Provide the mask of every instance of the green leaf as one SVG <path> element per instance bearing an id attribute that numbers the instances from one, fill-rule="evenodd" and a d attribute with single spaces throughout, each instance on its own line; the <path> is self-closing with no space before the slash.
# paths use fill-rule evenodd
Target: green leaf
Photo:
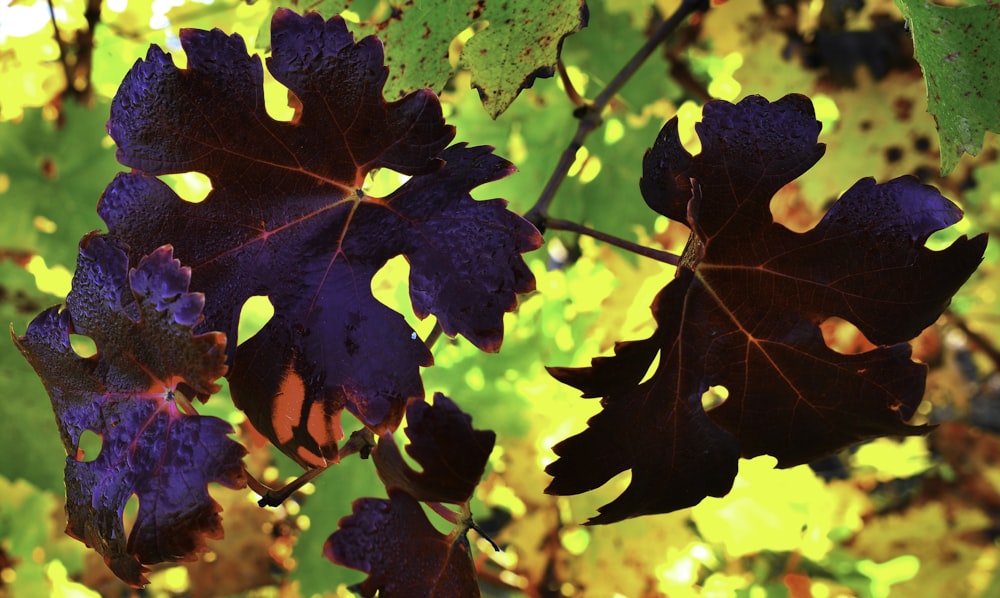
<path id="1" fill-rule="evenodd" d="M 948 174 L 955 168 L 963 152 L 976 156 L 982 146 L 986 130 L 1000 131 L 1000 79 L 996 75 L 1000 67 L 1000 4 L 992 0 L 978 0 L 972 6 L 950 7 L 935 5 L 923 0 L 894 0 L 909 21 L 913 34 L 915 55 L 922 67 L 927 84 L 929 111 L 937 121 L 941 147 L 941 173 Z"/>
<path id="2" fill-rule="evenodd" d="M 44 118 L 41 110 L 27 110 L 21 123 L 0 123 L 0 174 L 8 176 L 9 186 L 0 196 L 4 209 L 4 216 L 0 222 L 0 238 L 5 249 L 13 249 L 43 256 L 49 266 L 61 265 L 71 269 L 75 266 L 77 241 L 86 233 L 104 227 L 94 208 L 105 185 L 120 168 L 114 158 L 113 144 L 105 142 L 104 126 L 109 112 L 108 104 L 99 104 L 95 109 L 87 109 L 70 102 L 62 106 L 61 127 L 57 122 Z"/>
<path id="3" fill-rule="evenodd" d="M 490 116 L 495 118 L 505 111 L 523 89 L 530 88 L 537 77 L 550 77 L 554 74 L 564 38 L 587 25 L 588 13 L 584 0 L 516 0 L 500 3 L 482 0 L 444 1 L 427 1 L 394 5 L 391 12 L 382 22 L 363 23 L 359 31 L 367 34 L 366 28 L 373 28 L 385 45 L 385 61 L 390 70 L 384 93 L 387 98 L 394 99 L 417 89 L 428 88 L 441 92 L 454 72 L 449 57 L 451 43 L 468 27 L 477 29 L 462 51 L 462 63 L 472 71 L 472 82 Z"/>
<path id="4" fill-rule="evenodd" d="M 522 89 L 529 88 L 537 77 L 549 77 L 554 74 L 564 38 L 586 26 L 589 16 L 584 0 L 510 0 L 501 4 L 488 3 L 482 17 L 491 24 L 470 39 L 463 50 L 462 59 L 473 73 L 473 84 L 479 92 L 485 108 L 494 119 L 507 109 Z"/>
<path id="5" fill-rule="evenodd" d="M 5 456 L 0 462 L 0 475 L 13 480 L 24 479 L 45 490 L 62 493 L 65 455 L 48 397 L 42 384 L 12 342 L 7 338 L 0 340 L 0 386 L 3 390 L 3 399 L 0 403 L 0 454 Z M 9 261 L 0 262 L 0 323 L 12 326 L 17 333 L 23 333 L 30 319 L 41 309 L 57 302 L 54 297 L 37 292 L 31 274 Z"/>
<path id="6" fill-rule="evenodd" d="M 70 573 L 78 573 L 82 570 L 84 547 L 63 534 L 61 526 L 64 521 L 60 502 L 53 493 L 43 491 L 24 480 L 10 481 L 0 474 L 0 495 L 4 496 L 0 504 L 0 540 L 3 552 L 13 559 L 14 582 L 0 586 L 0 595 L 20 596 L 61 595 L 55 585 L 59 580 L 55 579 L 50 568 L 52 561 L 58 560 Z"/>

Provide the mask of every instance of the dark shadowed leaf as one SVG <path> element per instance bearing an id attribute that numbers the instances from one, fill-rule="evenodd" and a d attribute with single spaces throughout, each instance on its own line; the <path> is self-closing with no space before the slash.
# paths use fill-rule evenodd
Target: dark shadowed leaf
<path id="1" fill-rule="evenodd" d="M 447 536 L 438 532 L 427 519 L 417 500 L 402 490 L 389 490 L 389 499 L 363 498 L 355 501 L 353 514 L 341 520 L 339 530 L 330 536 L 324 548 L 324 555 L 334 563 L 366 572 L 368 576 L 357 588 L 362 595 L 369 598 L 377 594 L 382 598 L 406 598 L 421 596 L 443 598 L 480 596 L 475 570 L 464 533 L 456 531 Z"/>
<path id="2" fill-rule="evenodd" d="M 473 430 L 470 416 L 462 412 L 452 400 L 440 393 L 435 393 L 433 405 L 423 402 L 415 402 L 408 407 L 406 434 L 410 441 L 405 451 L 423 468 L 420 472 L 414 471 L 404 460 L 391 434 L 382 435 L 371 455 L 380 477 L 388 488 L 398 488 L 408 493 L 419 501 L 461 503 L 468 501 L 483 475 L 486 463 L 495 442 L 496 434 L 492 431 Z"/>
<path id="3" fill-rule="evenodd" d="M 40 314 L 16 342 L 43 381 L 51 398 L 66 450 L 67 532 L 100 552 L 116 575 L 135 587 L 145 583 L 146 564 L 193 559 L 206 548 L 205 539 L 222 537 L 220 506 L 208 495 L 207 484 L 215 481 L 233 489 L 244 487 L 243 447 L 227 436 L 234 431 L 224 420 L 194 415 L 184 395 L 206 399 L 219 388 L 215 382 L 225 371 L 225 337 L 219 332 L 195 335 L 191 331 L 201 321 L 202 294 L 187 292 L 191 272 L 173 259 L 170 247 L 159 248 L 129 273 L 125 248 L 117 239 L 91 234 L 83 239 L 73 289 L 62 311 L 56 306 Z M 75 353 L 69 335 L 85 335 L 94 341 L 98 353 L 85 359 Z M 121 513 L 132 495 L 139 497 L 139 511 L 127 538 Z M 86 430 L 103 439 L 98 455 L 84 455 L 79 440 Z"/>
<path id="4" fill-rule="evenodd" d="M 554 447 L 560 459 L 546 469 L 554 478 L 547 492 L 569 495 L 594 489 L 625 469 L 633 471 L 629 488 L 590 522 L 603 523 L 691 506 L 706 496 L 721 496 L 731 487 L 738 456 L 774 455 L 782 468 L 801 464 L 873 436 L 924 433 L 927 427 L 906 425 L 922 398 L 926 367 L 911 360 L 907 341 L 934 322 L 982 258 L 987 237 L 961 238 L 944 251 L 932 252 L 923 246 L 929 235 L 958 221 L 962 212 L 934 189 L 907 177 L 880 184 L 864 178 L 847 191 L 813 230 L 798 234 L 772 221 L 769 203 L 775 192 L 817 163 L 825 148 L 815 142 L 820 128 L 808 98 L 792 95 L 771 104 L 755 95 L 735 105 L 720 101 L 707 104 L 697 129 L 704 150 L 692 158 L 681 145 L 674 120 L 666 125 L 644 161 L 643 193 L 649 206 L 672 219 L 686 221 L 693 231 L 674 280 L 662 290 L 652 307 L 658 330 L 648 339 L 619 344 L 613 357 L 596 358 L 590 368 L 551 368 L 557 378 L 582 390 L 587 397 L 601 396 L 604 409 L 590 420 L 588 429 Z M 879 348 L 847 356 L 826 347 L 818 324 L 833 316 L 850 321 Z M 712 386 L 726 387 L 729 399 L 706 413 L 702 396 Z M 648 381 L 641 380 L 658 353 L 659 363 Z"/>
<path id="5" fill-rule="evenodd" d="M 252 295 L 267 295 L 276 312 L 261 332 L 238 348 L 230 342 L 232 395 L 254 426 L 303 467 L 320 466 L 337 459 L 340 411 L 345 407 L 379 434 L 396 428 L 409 401 L 424 396 L 418 367 L 431 365 L 431 354 L 401 316 L 374 299 L 370 279 L 390 258 L 404 254 L 411 264 L 410 295 L 417 316 L 435 315 L 447 335 L 461 334 L 483 350 L 496 351 L 502 341 L 504 312 L 516 306 L 516 294 L 532 290 L 535 281 L 520 255 L 539 246 L 541 237 L 530 224 L 506 209 L 505 200 L 474 201 L 469 190 L 509 174 L 513 166 L 485 147 L 447 146 L 455 130 L 444 123 L 438 98 L 426 89 L 386 104 L 381 93 L 387 76 L 380 42 L 371 36 L 356 43 L 339 17 L 328 21 L 279 9 L 273 18 L 270 72 L 293 92 L 298 109 L 292 122 L 273 121 L 264 109 L 261 62 L 248 56 L 242 39 L 217 31 L 184 30 L 181 38 L 190 66 L 182 71 L 156 46 L 128 74 L 113 103 L 109 131 L 119 145 L 119 160 L 137 170 L 120 175 L 106 190 L 98 210 L 110 228 L 142 253 L 168 241 L 193 271 L 192 287 L 207 294 L 203 330 L 221 330 L 234 340 L 240 307 Z M 154 176 L 195 170 L 208 176 L 214 189 L 201 204 L 184 202 Z M 366 174 L 385 167 L 412 178 L 387 197 L 368 196 L 363 189 Z"/>

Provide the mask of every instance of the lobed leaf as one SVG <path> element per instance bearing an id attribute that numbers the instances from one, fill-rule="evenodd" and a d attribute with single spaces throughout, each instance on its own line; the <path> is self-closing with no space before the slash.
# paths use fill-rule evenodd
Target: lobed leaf
<path id="1" fill-rule="evenodd" d="M 339 16 L 325 22 L 316 13 L 303 17 L 283 8 L 274 13 L 269 71 L 292 93 L 297 116 L 289 123 L 270 119 L 263 104 L 261 63 L 248 55 L 242 39 L 217 31 L 184 30 L 180 38 L 190 65 L 182 71 L 156 46 L 130 71 L 114 100 L 108 130 L 119 146 L 118 159 L 135 170 L 119 175 L 105 191 L 98 209 L 110 229 L 141 252 L 170 241 L 181 260 L 192 265 L 192 285 L 206 294 L 204 330 L 221 330 L 234 340 L 241 305 L 252 295 L 268 295 L 275 315 L 259 334 L 240 346 L 229 343 L 230 384 L 234 400 L 257 429 L 305 468 L 336 461 L 340 412 L 345 407 L 379 435 L 396 428 L 409 401 L 424 397 L 418 368 L 432 364 L 429 351 L 401 316 L 373 298 L 370 279 L 391 258 L 402 254 L 411 262 L 410 295 L 417 316 L 435 315 L 447 335 L 462 334 L 482 350 L 498 351 L 503 335 L 503 314 L 516 306 L 516 294 L 533 290 L 534 280 L 520 254 L 539 247 L 541 236 L 529 223 L 507 210 L 505 200 L 474 201 L 470 189 L 510 174 L 514 167 L 485 147 L 447 146 L 455 130 L 444 123 L 437 97 L 424 89 L 387 104 L 381 93 L 387 77 L 380 41 L 371 36 L 356 42 Z M 161 174 L 196 170 L 208 176 L 214 190 L 199 204 L 185 202 L 154 177 Z M 364 184 L 367 174 L 385 167 L 412 178 L 385 198 L 366 195 Z"/>
<path id="2" fill-rule="evenodd" d="M 68 520 L 67 533 L 96 549 L 119 578 L 136 587 L 145 584 L 146 565 L 166 561 L 191 560 L 206 548 L 205 539 L 222 537 L 220 506 L 208 495 L 207 484 L 214 481 L 234 489 L 246 486 L 242 459 L 246 449 L 229 437 L 234 429 L 223 420 L 186 413 L 178 404 L 181 394 L 206 399 L 219 388 L 215 381 L 225 373 L 225 337 L 219 332 L 195 335 L 191 331 L 200 321 L 204 296 L 187 291 L 191 272 L 174 260 L 169 246 L 158 248 L 129 272 L 125 245 L 114 238 L 91 233 L 82 240 L 73 289 L 63 310 L 53 306 L 34 319 L 23 336 L 13 339 L 43 381 L 50 396 L 67 454 L 65 473 Z M 76 354 L 71 344 L 70 334 L 85 335 L 94 341 L 98 352 L 87 359 Z M 102 438 L 101 450 L 95 457 L 82 454 L 79 438 L 88 429 Z M 127 537 L 122 512 L 132 495 L 138 496 L 139 510 Z"/>
<path id="3" fill-rule="evenodd" d="M 982 147 L 986 130 L 1000 131 L 1000 108 L 996 99 L 1000 96 L 1000 84 L 996 76 L 1000 60 L 1000 5 L 990 0 L 976 0 L 968 6 L 943 6 L 928 2 L 896 0 L 897 5 L 906 17 L 913 33 L 914 53 L 922 68 L 927 86 L 928 109 L 937 123 L 941 147 L 941 174 L 946 175 L 954 169 L 963 154 L 977 155 Z"/>
<path id="4" fill-rule="evenodd" d="M 565 37 L 588 26 L 589 12 L 585 0 L 509 0 L 502 3 L 484 2 L 483 18 L 490 24 L 466 42 L 461 59 L 472 72 L 472 83 L 479 93 L 481 101 L 489 114 L 495 119 L 506 110 L 522 90 L 531 87 L 537 77 L 551 77 L 555 72 Z"/>
<path id="5" fill-rule="evenodd" d="M 474 567 L 465 533 L 456 531 L 447 536 L 438 532 L 426 518 L 417 500 L 401 489 L 389 489 L 389 499 L 363 498 L 355 501 L 353 513 L 341 520 L 339 530 L 331 535 L 324 546 L 324 555 L 334 563 L 367 573 L 368 577 L 355 588 L 365 597 L 391 598 L 417 596 L 448 598 L 458 596 L 471 597 L 480 595 Z"/>
<path id="6" fill-rule="evenodd" d="M 423 468 L 420 472 L 413 470 L 404 460 L 390 432 L 381 436 L 371 455 L 379 475 L 387 488 L 403 490 L 419 501 L 461 503 L 467 502 L 481 479 L 487 461 L 495 442 L 496 435 L 492 430 L 473 430 L 470 416 L 462 411 L 451 399 L 440 393 L 435 393 L 433 405 L 423 402 L 415 402 L 408 407 L 406 434 L 410 441 L 405 451 Z"/>
<path id="7" fill-rule="evenodd" d="M 385 45 L 385 64 L 391 69 L 385 84 L 385 97 L 393 99 L 419 89 L 427 88 L 439 93 L 445 89 L 457 68 L 450 60 L 453 49 L 462 53 L 458 65 L 468 68 L 485 110 L 494 119 L 507 110 L 523 89 L 531 88 L 536 78 L 546 78 L 555 74 L 564 39 L 587 26 L 590 11 L 584 0 L 510 0 L 505 2 L 433 0 L 417 2 L 395 3 L 388 12 L 383 5 L 371 10 L 368 6 L 351 8 L 361 17 L 361 22 L 348 24 L 355 32 L 373 28 Z M 324 15 L 339 14 L 350 2 L 301 2 L 286 0 L 283 5 L 302 11 L 317 11 Z"/>
<path id="8" fill-rule="evenodd" d="M 659 293 L 652 307 L 657 331 L 647 339 L 618 344 L 614 356 L 595 358 L 590 368 L 549 368 L 553 376 L 593 397 L 602 396 L 602 409 L 583 432 L 555 446 L 559 459 L 546 469 L 554 478 L 547 492 L 571 495 L 596 488 L 617 474 L 631 468 L 630 487 L 589 522 L 602 523 L 692 506 L 706 496 L 721 496 L 731 488 L 739 456 L 773 455 L 781 467 L 797 466 L 871 437 L 925 433 L 928 427 L 906 425 L 922 399 L 926 366 L 911 361 L 907 341 L 934 322 L 983 257 L 987 237 L 961 238 L 939 253 L 923 247 L 929 235 L 960 220 L 962 211 L 935 190 L 908 176 L 880 184 L 864 178 L 843 195 L 814 229 L 798 234 L 773 221 L 768 204 L 775 192 L 813 166 L 825 151 L 816 141 L 820 127 L 807 97 L 791 95 L 772 103 L 753 95 L 736 104 L 707 103 L 697 130 L 704 148 L 698 156 L 689 155 L 678 140 L 676 118 L 667 124 L 644 160 L 643 195 L 650 207 L 673 220 L 686 221 L 693 231 L 674 280 Z M 818 325 L 830 317 L 844 318 L 879 347 L 862 354 L 842 355 L 826 346 Z M 725 387 L 729 398 L 710 411 L 703 408 L 703 395 L 713 386 Z M 658 354 L 660 361 L 647 381 L 642 379 Z"/>

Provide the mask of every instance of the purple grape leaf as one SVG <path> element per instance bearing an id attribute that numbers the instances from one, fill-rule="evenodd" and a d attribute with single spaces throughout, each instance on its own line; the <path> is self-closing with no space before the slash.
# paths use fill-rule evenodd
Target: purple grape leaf
<path id="1" fill-rule="evenodd" d="M 680 145 L 675 118 L 667 124 L 644 160 L 643 195 L 651 208 L 693 229 L 675 279 L 660 292 L 651 309 L 658 328 L 648 339 L 618 344 L 614 356 L 595 358 L 589 368 L 550 368 L 555 377 L 582 390 L 586 397 L 602 397 L 603 410 L 590 419 L 588 429 L 553 448 L 560 458 L 546 469 L 554 478 L 546 492 L 571 495 L 597 488 L 616 474 L 631 468 L 631 484 L 617 499 L 602 507 L 590 523 L 608 523 L 635 516 L 673 511 L 730 491 L 739 458 L 771 454 L 782 468 L 802 464 L 874 436 L 924 434 L 929 427 L 906 425 L 923 397 L 926 367 L 911 360 L 908 341 L 936 320 L 982 259 L 987 237 L 961 238 L 941 252 L 923 246 L 929 235 L 960 220 L 962 211 L 935 190 L 908 176 L 880 184 L 862 178 L 838 200 L 814 229 L 798 234 L 773 221 L 769 203 L 775 192 L 813 166 L 825 151 L 816 141 L 820 128 L 808 97 L 791 95 L 772 103 L 753 95 L 737 104 L 710 102 L 697 128 L 703 150 L 693 157 Z M 845 355 L 828 348 L 818 325 L 833 316 L 853 324 L 878 347 L 866 353 Z M 727 388 L 729 398 L 708 412 L 703 407 L 703 395 L 712 385 Z M 657 354 L 660 360 L 649 380 L 642 380 Z"/>
<path id="2" fill-rule="evenodd" d="M 388 499 L 364 498 L 354 501 L 352 514 L 341 519 L 338 530 L 327 539 L 323 554 L 334 563 L 367 573 L 368 577 L 356 587 L 356 591 L 369 598 L 378 594 L 380 598 L 405 598 L 420 596 L 443 598 L 480 596 L 480 592 L 468 542 L 463 529 L 457 529 L 447 536 L 437 531 L 428 520 L 417 500 L 401 489 L 389 489 Z"/>
<path id="3" fill-rule="evenodd" d="M 274 121 L 264 109 L 260 59 L 248 56 L 242 38 L 217 31 L 183 30 L 180 38 L 188 58 L 188 69 L 176 69 L 169 56 L 155 46 L 127 75 L 114 100 L 108 130 L 119 146 L 118 159 L 135 170 L 118 176 L 105 191 L 98 209 L 107 226 L 140 253 L 170 242 L 178 258 L 192 266 L 192 286 L 207 295 L 203 330 L 220 330 L 229 336 L 230 382 L 234 400 L 257 429 L 305 468 L 337 460 L 341 410 L 346 408 L 379 435 L 396 428 L 409 401 L 424 397 L 419 367 L 431 365 L 432 356 L 403 318 L 373 298 L 370 279 L 391 258 L 402 254 L 410 261 L 410 295 L 416 316 L 435 315 L 446 335 L 461 334 L 484 351 L 498 351 L 503 335 L 503 314 L 516 306 L 516 295 L 534 289 L 534 278 L 520 254 L 540 247 L 541 237 L 531 224 L 506 209 L 505 200 L 473 201 L 470 189 L 508 175 L 514 167 L 486 147 L 446 146 L 454 137 L 454 128 L 444 123 L 438 98 L 426 89 L 387 104 L 381 92 L 387 76 L 380 41 L 370 36 L 356 43 L 340 17 L 325 22 L 316 13 L 303 17 L 283 8 L 273 15 L 270 72 L 293 93 L 297 116 L 290 122 Z M 237 348 L 234 340 L 241 306 L 253 295 L 268 295 L 275 315 L 260 333 Z M 154 176 L 195 170 L 210 177 L 213 189 L 202 203 L 184 202 Z M 366 175 L 382 167 L 413 177 L 387 197 L 368 196 L 362 188 Z"/>
<path id="4" fill-rule="evenodd" d="M 378 473 L 387 488 L 403 490 L 419 501 L 432 502 L 464 503 L 468 501 L 483 475 L 487 460 L 493 448 L 496 436 L 494 432 L 473 429 L 470 416 L 462 411 L 451 399 L 440 393 L 435 393 L 433 405 L 423 402 L 415 402 L 408 407 L 406 434 L 410 441 L 405 451 L 423 468 L 420 472 L 413 470 L 404 460 L 391 433 L 382 435 L 371 455 Z"/>
<path id="5" fill-rule="evenodd" d="M 237 490 L 247 485 L 242 460 L 246 449 L 229 437 L 233 427 L 218 418 L 195 415 L 183 406 L 187 397 L 205 399 L 219 389 L 215 381 L 225 373 L 225 336 L 217 332 L 194 335 L 192 329 L 201 321 L 202 294 L 187 292 L 191 272 L 172 257 L 170 246 L 157 249 L 129 272 L 125 245 L 114 238 L 91 233 L 81 241 L 78 265 L 64 310 L 54 306 L 36 317 L 23 336 L 13 339 L 43 381 L 50 396 L 67 454 L 65 474 L 67 494 L 68 534 L 96 549 L 117 576 L 135 588 L 146 584 L 147 565 L 165 561 L 192 560 L 206 548 L 205 539 L 222 537 L 221 508 L 208 494 L 207 484 L 212 481 Z M 98 353 L 86 359 L 77 355 L 71 345 L 71 334 L 85 335 L 94 341 Z M 80 450 L 80 437 L 88 429 L 103 439 L 96 459 Z M 122 511 L 133 494 L 139 498 L 138 514 L 127 538 Z"/>

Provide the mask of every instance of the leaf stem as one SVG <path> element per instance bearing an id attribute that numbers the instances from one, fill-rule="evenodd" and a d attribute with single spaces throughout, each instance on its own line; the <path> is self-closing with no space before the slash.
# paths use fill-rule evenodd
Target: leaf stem
<path id="1" fill-rule="evenodd" d="M 430 350 L 431 350 L 441 335 L 443 331 L 440 322 L 436 322 L 434 326 L 424 341 L 425 346 Z"/>
<path id="2" fill-rule="evenodd" d="M 680 263 L 680 256 L 664 251 L 651 248 L 605 233 L 598 231 L 577 223 L 560 219 L 549 218 L 547 222 L 548 228 L 554 230 L 563 230 L 585 235 L 595 238 L 609 244 L 642 256 L 675 266 Z"/>
<path id="3" fill-rule="evenodd" d="M 272 488 L 248 474 L 248 487 L 262 497 L 258 501 L 258 505 L 262 507 L 277 507 L 303 486 L 328 469 L 330 464 L 326 466 L 314 468 L 306 471 L 294 480 L 277 489 Z M 373 433 L 365 427 L 352 433 L 349 439 L 338 451 L 338 461 L 352 454 L 360 453 L 362 459 L 366 459 L 375 445 L 375 441 Z"/>
<path id="4" fill-rule="evenodd" d="M 460 514 L 455 512 L 439 502 L 434 501 L 425 503 L 436 513 L 448 521 L 453 524 L 458 524 L 460 518 Z"/>
<path id="5" fill-rule="evenodd" d="M 575 113 L 580 120 L 576 134 L 562 154 L 556 167 L 537 201 L 525 215 L 526 219 L 533 223 L 543 233 L 548 225 L 548 211 L 551 203 L 574 162 L 577 153 L 590 133 L 601 125 L 603 111 L 622 87 L 638 70 L 660 44 L 679 27 L 683 20 L 697 11 L 706 11 L 709 6 L 708 0 L 684 0 L 669 18 L 664 21 L 632 58 L 617 74 L 592 103 L 579 107 Z"/>
<path id="6" fill-rule="evenodd" d="M 557 62 L 557 69 L 564 88 L 571 103 L 578 107 L 586 105 L 586 101 L 575 88 L 563 62 L 560 56 Z"/>

